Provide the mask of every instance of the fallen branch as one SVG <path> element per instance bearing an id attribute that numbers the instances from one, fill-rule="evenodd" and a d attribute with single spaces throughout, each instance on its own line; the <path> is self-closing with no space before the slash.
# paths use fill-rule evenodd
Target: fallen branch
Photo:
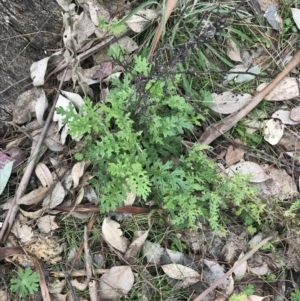
<path id="1" fill-rule="evenodd" d="M 293 69 L 300 63 L 300 52 L 299 50 L 290 62 L 289 62 L 281 73 L 277 75 L 275 79 L 268 84 L 265 88 L 254 96 L 249 103 L 245 104 L 240 110 L 230 115 L 216 123 L 209 126 L 200 138 L 198 142 L 202 144 L 209 144 L 217 138 L 229 130 L 240 120 L 244 117 L 251 111 L 263 100 L 266 95 L 270 93 L 279 82 Z"/>
<path id="2" fill-rule="evenodd" d="M 41 133 L 40 137 L 33 152 L 28 161 L 29 162 L 26 168 L 12 203 L 10 209 L 9 209 L 0 231 L 0 242 L 5 243 L 15 220 L 15 218 L 19 208 L 18 201 L 23 196 L 29 182 L 31 175 L 36 164 L 36 159 L 38 156 L 41 147 L 46 135 L 54 113 L 57 101 L 64 79 L 67 70 L 66 68 L 61 82 L 60 83 L 56 96 L 54 100 L 43 129 Z"/>
<path id="3" fill-rule="evenodd" d="M 239 266 L 245 262 L 267 242 L 271 239 L 272 239 L 272 237 L 268 237 L 263 240 L 256 246 L 246 255 L 240 260 L 236 262 L 236 264 L 224 275 L 219 279 L 203 292 L 198 296 L 193 300 L 195 301 L 200 301 L 202 300 L 219 285 L 231 275 Z"/>

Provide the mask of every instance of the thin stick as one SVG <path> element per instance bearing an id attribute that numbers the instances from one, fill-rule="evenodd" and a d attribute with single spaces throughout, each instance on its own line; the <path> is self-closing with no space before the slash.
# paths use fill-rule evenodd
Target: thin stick
<path id="1" fill-rule="evenodd" d="M 273 238 L 271 237 L 271 235 L 270 237 L 268 237 L 263 240 L 246 255 L 240 260 L 224 275 L 214 283 L 202 293 L 193 300 L 196 301 L 200 301 L 202 300 L 219 285 L 235 271 L 239 266 L 245 262 L 256 252 L 268 241 Z"/>
<path id="2" fill-rule="evenodd" d="M 5 243 L 9 234 L 19 208 L 19 206 L 17 203 L 19 199 L 23 196 L 29 182 L 32 173 L 36 164 L 36 159 L 37 157 L 45 137 L 48 131 L 55 109 L 58 97 L 59 97 L 59 93 L 63 84 L 63 81 L 66 74 L 67 69 L 66 68 L 61 82 L 60 83 L 56 96 L 54 100 L 50 111 L 39 139 L 33 153 L 29 159 L 29 163 L 26 168 L 18 188 L 10 208 L 7 214 L 2 227 L 0 231 L 0 242 Z"/>

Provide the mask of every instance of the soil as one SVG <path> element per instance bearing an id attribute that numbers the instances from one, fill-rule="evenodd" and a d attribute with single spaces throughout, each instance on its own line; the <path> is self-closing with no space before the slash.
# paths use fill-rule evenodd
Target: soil
<path id="1" fill-rule="evenodd" d="M 52 54 L 58 50 L 62 45 L 61 41 L 62 33 L 62 10 L 59 6 L 56 1 L 42 0 L 0 0 L 0 92 L 0 135 L 5 131 L 5 123 L 2 121 L 12 120 L 12 111 L 14 103 L 19 95 L 31 87 L 30 72 L 30 67 L 32 63 Z"/>

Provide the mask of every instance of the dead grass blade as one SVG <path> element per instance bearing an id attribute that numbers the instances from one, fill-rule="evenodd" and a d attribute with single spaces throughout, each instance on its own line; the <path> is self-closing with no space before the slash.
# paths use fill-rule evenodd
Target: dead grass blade
<path id="1" fill-rule="evenodd" d="M 152 44 L 148 57 L 148 60 L 149 62 L 157 46 L 159 40 L 161 36 L 163 29 L 163 25 L 164 27 L 166 23 L 175 7 L 178 1 L 179 0 L 168 0 L 167 4 L 166 5 L 165 18 L 162 19 L 159 24 L 154 38 Z M 164 22 L 165 24 L 162 23 Z"/>

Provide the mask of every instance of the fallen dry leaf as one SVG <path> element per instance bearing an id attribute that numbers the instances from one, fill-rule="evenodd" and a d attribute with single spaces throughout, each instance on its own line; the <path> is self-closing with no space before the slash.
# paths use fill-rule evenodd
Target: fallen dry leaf
<path id="1" fill-rule="evenodd" d="M 228 167 L 235 163 L 239 162 L 243 157 L 245 153 L 245 152 L 243 149 L 239 148 L 235 148 L 234 146 L 230 145 L 227 149 L 227 150 L 226 154 L 225 159 L 227 166 Z"/>
<path id="2" fill-rule="evenodd" d="M 277 8 L 275 5 L 271 4 L 272 5 L 269 5 L 264 15 L 264 16 L 267 20 L 270 25 L 276 30 L 280 31 L 282 28 L 282 17 L 281 19 L 279 12 L 278 14 Z"/>
<path id="3" fill-rule="evenodd" d="M 41 97 L 45 93 L 43 89 L 38 89 L 40 88 L 33 87 L 33 88 L 19 95 L 15 103 L 15 105 L 13 111 L 13 121 L 17 124 L 22 124 L 31 121 L 32 116 L 34 116 L 36 111 L 36 106 L 37 102 Z"/>
<path id="4" fill-rule="evenodd" d="M 299 106 L 292 108 L 290 112 L 290 116 L 289 116 L 293 121 L 300 122 L 300 106 Z"/>
<path id="5" fill-rule="evenodd" d="M 196 271 L 188 267 L 179 264 L 171 263 L 173 264 L 162 265 L 161 267 L 167 276 L 168 275 L 170 278 L 178 280 L 182 280 L 185 278 L 191 278 L 198 279 L 193 283 L 195 283 L 201 279 L 201 278 L 200 274 Z"/>
<path id="6" fill-rule="evenodd" d="M 151 21 L 155 20 L 158 16 L 158 14 L 155 10 L 151 9 L 140 9 L 138 13 L 134 15 L 127 21 L 125 23 L 130 29 L 136 33 L 139 33 L 145 29 Z"/>
<path id="7" fill-rule="evenodd" d="M 264 99 L 270 101 L 280 101 L 292 99 L 298 96 L 299 96 L 299 83 L 297 78 L 286 77 L 273 88 L 270 93 L 265 96 Z M 257 87 L 257 91 L 259 92 L 263 90 L 267 85 L 267 83 L 263 83 Z"/>
<path id="8" fill-rule="evenodd" d="M 296 152 L 300 150 L 300 140 L 297 134 L 296 133 L 288 132 L 286 131 L 283 136 L 278 143 L 278 147 L 279 145 L 283 150 L 292 152 Z"/>
<path id="9" fill-rule="evenodd" d="M 69 4 L 72 2 L 69 0 L 56 0 L 56 1 L 59 5 L 64 11 L 69 11 Z"/>
<path id="10" fill-rule="evenodd" d="M 30 72 L 31 78 L 33 81 L 33 85 L 36 86 L 40 86 L 44 85 L 44 81 L 45 75 L 47 68 L 48 64 L 57 60 L 61 53 L 60 51 L 55 53 L 52 56 L 44 58 L 39 61 L 33 63 L 30 68 Z"/>
<path id="11" fill-rule="evenodd" d="M 241 53 L 242 62 L 244 65 L 245 66 L 249 68 L 253 65 L 257 65 L 259 64 L 255 64 L 253 55 L 251 55 L 253 54 L 249 52 L 251 51 L 243 50 Z"/>
<path id="12" fill-rule="evenodd" d="M 97 26 L 99 25 L 99 18 L 101 18 L 107 21 L 111 20 L 110 19 L 110 14 L 108 10 L 107 11 L 105 7 L 102 2 L 100 4 L 99 1 L 92 0 L 94 1 L 86 1 L 81 2 L 81 5 L 84 5 L 87 9 L 87 6 L 90 13 L 91 19 L 96 27 Z"/>
<path id="13" fill-rule="evenodd" d="M 33 237 L 34 236 L 32 227 L 29 226 L 21 223 L 19 217 L 15 222 L 13 226 L 11 231 L 15 236 L 18 239 L 23 243 L 25 243 L 31 241 Z"/>
<path id="14" fill-rule="evenodd" d="M 100 290 L 100 300 L 119 300 L 123 296 L 129 293 L 134 283 L 134 276 L 130 266 L 114 266 L 100 278 L 99 288 Z"/>
<path id="15" fill-rule="evenodd" d="M 265 173 L 261 166 L 256 163 L 247 161 L 244 162 L 238 163 L 227 168 L 226 171 L 230 175 L 233 173 L 234 176 L 236 173 L 240 173 L 244 175 L 248 175 L 248 174 L 252 175 L 252 176 L 249 181 L 253 183 L 257 183 L 266 181 L 267 180 L 271 178 Z"/>
<path id="16" fill-rule="evenodd" d="M 232 128 L 236 123 L 244 117 L 257 106 L 272 89 L 292 70 L 299 64 L 300 60 L 300 51 L 298 51 L 290 62 L 286 65 L 284 70 L 276 76 L 272 82 L 264 89 L 255 95 L 250 102 L 243 107 L 237 112 L 232 114 L 213 124 L 206 128 L 205 132 L 202 135 L 198 140 L 199 143 L 204 144 L 209 144 L 226 132 Z"/>
<path id="17" fill-rule="evenodd" d="M 43 202 L 43 207 L 46 207 L 50 209 L 54 208 L 60 204 L 61 204 L 65 197 L 66 193 L 66 192 L 62 184 L 58 181 L 55 185 L 53 189 L 46 197 Z"/>
<path id="18" fill-rule="evenodd" d="M 226 39 L 226 45 L 227 45 L 226 49 L 226 53 L 229 58 L 234 61 L 238 62 L 242 62 L 240 49 L 238 47 L 234 41 L 229 37 L 227 38 Z"/>
<path id="19" fill-rule="evenodd" d="M 41 201 L 46 197 L 49 191 L 47 187 L 44 187 L 40 186 L 40 187 L 34 190 L 17 200 L 17 204 L 32 205 L 38 204 Z"/>
<path id="20" fill-rule="evenodd" d="M 143 257 L 146 257 L 147 262 L 149 263 L 153 263 L 160 264 L 161 262 L 161 258 L 164 252 L 164 250 L 159 244 L 150 242 L 151 241 L 147 241 L 144 243 L 143 250 Z"/>
<path id="21" fill-rule="evenodd" d="M 252 75 L 255 74 L 259 74 L 261 69 L 260 66 L 254 66 L 249 69 L 249 68 L 241 64 L 240 64 L 229 70 L 229 71 L 225 76 L 225 82 L 228 82 L 234 79 L 235 83 L 240 83 L 244 82 L 249 81 L 255 78 L 255 75 Z M 252 74 L 248 74 L 251 73 L 253 73 Z"/>
<path id="22" fill-rule="evenodd" d="M 77 109 L 85 103 L 83 99 L 79 94 L 67 91 L 63 91 L 62 89 L 61 93 L 63 96 L 70 100 Z"/>
<path id="23" fill-rule="evenodd" d="M 174 286 L 174 288 L 178 289 L 182 288 L 186 288 L 198 282 L 199 282 L 199 277 L 185 277 L 187 278 L 183 278 L 183 279 L 178 281 Z"/>
<path id="24" fill-rule="evenodd" d="M 268 179 L 267 181 L 259 183 L 252 183 L 257 187 L 259 187 L 261 193 L 269 197 L 279 196 L 280 195 L 282 191 L 282 187 L 280 183 L 272 179 Z"/>
<path id="25" fill-rule="evenodd" d="M 136 231 L 134 234 L 134 238 L 132 242 L 129 246 L 125 254 L 124 253 L 124 257 L 130 264 L 134 264 L 137 258 L 136 256 L 142 247 L 147 238 L 148 234 L 149 231 Z"/>
<path id="26" fill-rule="evenodd" d="M 50 171 L 46 165 L 44 163 L 40 162 L 39 162 L 36 167 L 35 169 L 35 173 L 37 177 L 43 186 L 44 187 L 49 188 L 53 184 L 53 180 L 52 175 Z"/>
<path id="27" fill-rule="evenodd" d="M 246 93 L 247 94 L 236 95 L 230 91 L 227 91 L 221 94 L 212 93 L 212 102 L 209 108 L 215 112 L 222 114 L 229 114 L 233 113 L 237 111 L 247 103 L 249 103 L 252 97 L 251 95 Z"/>
<path id="28" fill-rule="evenodd" d="M 169 249 L 166 249 L 166 251 L 168 255 L 172 261 L 173 263 L 182 264 L 183 264 L 183 263 L 186 259 L 185 255 L 182 253 L 178 251 L 174 251 Z"/>
<path id="29" fill-rule="evenodd" d="M 127 54 L 129 54 L 138 49 L 139 48 L 136 42 L 131 38 L 127 36 L 124 37 L 118 40 L 115 44 L 117 44 L 124 49 Z M 114 45 L 113 43 L 112 45 Z"/>
<path id="30" fill-rule="evenodd" d="M 268 173 L 270 177 L 281 185 L 281 192 L 278 196 L 281 200 L 286 199 L 287 199 L 298 194 L 298 190 L 295 182 L 293 178 L 289 175 L 287 173 L 284 169 L 278 169 L 273 167 L 269 167 L 271 168 L 268 168 Z"/>
<path id="31" fill-rule="evenodd" d="M 54 294 L 58 294 L 62 292 L 66 285 L 66 280 L 64 279 L 60 281 L 59 279 L 55 279 L 54 281 L 48 283 L 48 285 L 49 293 Z"/>
<path id="32" fill-rule="evenodd" d="M 79 181 L 82 176 L 84 173 L 85 169 L 88 165 L 88 162 L 84 161 L 79 161 L 81 162 L 78 162 L 73 166 L 71 174 L 72 176 L 73 183 L 73 187 L 75 188 L 79 185 Z"/>
<path id="33" fill-rule="evenodd" d="M 7 155 L 0 150 L 0 196 L 6 186 L 9 179 L 10 178 L 13 167 L 13 163 Z"/>
<path id="34" fill-rule="evenodd" d="M 73 104 L 70 100 L 65 97 L 61 95 L 59 95 L 56 105 L 56 108 L 62 107 L 63 109 L 67 110 L 70 104 L 73 108 L 73 112 L 76 113 L 77 113 Z M 57 131 L 60 131 L 63 126 L 64 126 L 63 119 L 64 119 L 63 115 L 58 114 L 55 110 L 53 117 L 53 121 L 58 122 L 58 127 Z"/>
<path id="35" fill-rule="evenodd" d="M 219 294 L 217 298 L 213 301 L 224 301 L 228 300 L 228 298 L 232 293 L 234 289 L 234 281 L 232 276 L 230 276 L 228 277 L 229 281 L 229 284 L 227 288 L 222 290 Z"/>
<path id="36" fill-rule="evenodd" d="M 39 229 L 42 233 L 50 233 L 50 232 L 59 228 L 58 224 L 55 222 L 55 218 L 57 218 L 53 215 L 47 215 L 40 217 L 37 221 L 37 225 Z"/>
<path id="37" fill-rule="evenodd" d="M 276 118 L 281 120 L 280 121 L 284 124 L 289 125 L 295 125 L 300 123 L 300 121 L 298 122 L 295 121 L 290 118 L 291 111 L 283 110 L 278 110 L 272 114 L 272 118 Z"/>
<path id="38" fill-rule="evenodd" d="M 237 280 L 241 280 L 245 275 L 247 268 L 247 261 L 246 261 L 243 263 L 234 270 L 235 278 Z M 239 257 L 238 259 L 239 260 L 235 262 L 234 265 L 235 266 L 240 259 L 244 256 L 244 253 L 242 252 Z"/>
<path id="39" fill-rule="evenodd" d="M 136 191 L 132 191 L 132 192 L 127 193 L 126 198 L 123 202 L 125 206 L 129 206 L 133 205 L 134 202 L 136 198 Z"/>
<path id="40" fill-rule="evenodd" d="M 248 243 L 249 247 L 252 249 L 258 245 L 262 240 L 263 237 L 261 232 L 257 233 L 255 236 L 254 235 Z"/>
<path id="41" fill-rule="evenodd" d="M 43 215 L 43 213 L 48 209 L 46 208 L 42 208 L 38 210 L 34 211 L 26 211 L 21 208 L 19 208 L 20 212 L 26 217 L 27 217 L 31 219 L 36 219 Z"/>
<path id="42" fill-rule="evenodd" d="M 268 7 L 269 6 L 273 4 L 274 5 L 278 7 L 279 7 L 279 0 L 258 0 L 258 2 L 262 11 L 266 11 Z"/>
<path id="43" fill-rule="evenodd" d="M 203 269 L 203 277 L 206 282 L 210 285 L 211 285 L 217 281 L 219 279 L 225 275 L 224 269 L 221 265 L 214 261 L 204 259 L 204 263 L 206 267 L 207 268 Z M 217 286 L 222 289 L 226 289 L 230 286 L 230 282 L 229 277 L 222 282 L 222 283 Z"/>
<path id="44" fill-rule="evenodd" d="M 284 133 L 284 124 L 281 123 L 281 121 L 272 119 L 271 119 L 267 121 L 266 120 L 263 131 L 264 139 L 272 145 L 276 145 L 280 140 L 282 137 Z"/>
<path id="45" fill-rule="evenodd" d="M 43 123 L 43 117 L 45 112 L 48 107 L 48 101 L 45 93 L 44 90 L 41 89 L 40 92 L 41 93 L 39 98 L 37 99 L 35 107 L 35 111 L 37 120 L 41 126 Z"/>
<path id="46" fill-rule="evenodd" d="M 106 62 L 101 62 L 100 64 L 84 70 L 84 78 L 86 82 L 90 85 L 101 82 L 102 81 L 112 74 L 112 62 L 110 61 L 104 61 Z"/>
<path id="47" fill-rule="evenodd" d="M 79 205 L 83 199 L 84 195 L 84 189 L 85 188 L 81 187 L 78 192 L 77 197 L 76 195 L 75 205 Z"/>
<path id="48" fill-rule="evenodd" d="M 54 152 L 59 152 L 63 151 L 64 147 L 65 140 L 62 137 L 64 136 L 60 136 L 58 132 L 53 138 L 45 138 L 44 143 L 49 149 L 50 150 Z"/>
<path id="49" fill-rule="evenodd" d="M 87 287 L 88 283 L 86 281 L 82 282 L 80 282 L 76 279 L 72 279 L 74 280 L 71 280 L 72 287 L 73 285 L 77 290 L 82 291 L 84 291 Z"/>
<path id="50" fill-rule="evenodd" d="M 291 8 L 293 19 L 296 24 L 298 28 L 299 30 L 300 28 L 300 9 L 295 8 Z"/>
<path id="51" fill-rule="evenodd" d="M 9 148 L 6 149 L 9 149 L 5 152 L 10 155 L 10 159 L 13 160 L 13 169 L 18 166 L 26 160 L 27 156 L 27 152 L 23 150 L 18 147 L 13 147 Z M 0 163 L 0 167 L 1 169 L 1 165 Z M 1 151 L 0 153 L 3 154 Z M 0 161 L 2 161 L 1 158 Z"/>
<path id="52" fill-rule="evenodd" d="M 267 263 L 263 263 L 262 265 L 257 267 L 251 268 L 250 267 L 250 272 L 258 276 L 263 276 L 269 274 L 271 272 L 268 267 Z"/>
<path id="53" fill-rule="evenodd" d="M 121 229 L 120 231 L 120 224 L 117 222 L 111 219 L 107 218 L 105 218 L 102 225 L 102 233 L 106 241 L 119 251 L 125 253 L 129 244 L 129 243 L 128 239 L 123 236 L 123 233 Z"/>
<path id="54" fill-rule="evenodd" d="M 10 299 L 9 295 L 8 294 L 8 293 L 3 290 L 0 290 L 0 301 L 9 301 Z"/>

